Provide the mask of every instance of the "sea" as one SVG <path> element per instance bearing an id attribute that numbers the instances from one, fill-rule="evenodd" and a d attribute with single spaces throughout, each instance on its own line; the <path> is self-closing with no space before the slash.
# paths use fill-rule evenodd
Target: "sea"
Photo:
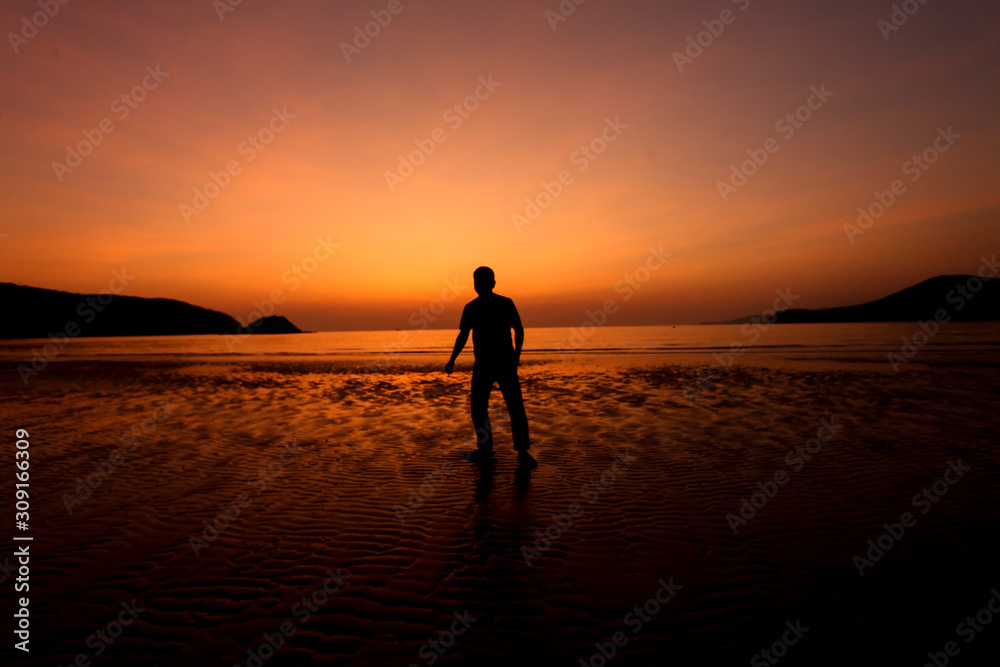
<path id="1" fill-rule="evenodd" d="M 580 358 L 614 357 L 619 359 L 673 361 L 716 359 L 730 361 L 764 355 L 803 359 L 816 358 L 891 363 L 894 354 L 908 362 L 932 357 L 936 360 L 991 364 L 1000 351 L 1000 322 L 978 323 L 879 323 L 702 325 L 680 326 L 618 326 L 526 329 L 522 360 L 569 361 Z M 353 360 L 383 357 L 410 362 L 445 360 L 453 348 L 457 330 L 406 330 L 326 332 L 279 335 L 203 335 L 0 340 L 0 363 L 79 361 L 154 361 L 171 360 L 234 361 L 239 359 L 302 358 L 333 360 Z M 460 360 L 472 361 L 471 338 Z"/>

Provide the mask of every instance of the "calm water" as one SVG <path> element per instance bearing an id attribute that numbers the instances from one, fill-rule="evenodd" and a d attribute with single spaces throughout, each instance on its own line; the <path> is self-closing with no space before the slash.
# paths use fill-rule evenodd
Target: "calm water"
<path id="1" fill-rule="evenodd" d="M 733 344 L 743 345 L 747 354 L 764 352 L 827 355 L 862 354 L 885 355 L 902 347 L 904 338 L 915 339 L 930 351 L 988 357 L 1000 352 L 1000 323 L 963 323 L 946 325 L 927 341 L 916 324 L 904 323 L 860 323 L 856 324 L 803 324 L 765 325 L 727 325 L 576 328 L 527 328 L 524 358 L 589 356 L 594 355 L 678 355 L 703 354 L 728 350 Z M 0 361 L 29 361 L 36 350 L 54 359 L 154 360 L 167 358 L 286 357 L 354 358 L 388 354 L 400 357 L 447 356 L 454 342 L 457 330 L 403 330 L 359 332 L 327 332 L 293 335 L 124 337 L 71 339 L 53 355 L 57 348 L 47 339 L 0 340 Z M 471 354 L 471 339 L 463 356 Z"/>

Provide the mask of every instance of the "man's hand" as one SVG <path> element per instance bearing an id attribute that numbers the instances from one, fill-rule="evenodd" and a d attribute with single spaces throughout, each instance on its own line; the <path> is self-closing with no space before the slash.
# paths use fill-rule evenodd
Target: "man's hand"
<path id="1" fill-rule="evenodd" d="M 447 374 L 452 374 L 454 370 L 454 362 L 455 361 L 451 360 L 446 363 L 446 364 L 444 369 Z"/>

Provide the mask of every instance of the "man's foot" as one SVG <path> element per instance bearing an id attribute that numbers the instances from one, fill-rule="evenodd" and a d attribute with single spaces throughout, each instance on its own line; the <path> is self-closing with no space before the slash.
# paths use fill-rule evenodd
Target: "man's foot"
<path id="1" fill-rule="evenodd" d="M 531 454 L 527 451 L 522 450 L 518 454 L 518 462 L 519 466 L 527 468 L 533 468 L 538 466 L 537 462 Z"/>

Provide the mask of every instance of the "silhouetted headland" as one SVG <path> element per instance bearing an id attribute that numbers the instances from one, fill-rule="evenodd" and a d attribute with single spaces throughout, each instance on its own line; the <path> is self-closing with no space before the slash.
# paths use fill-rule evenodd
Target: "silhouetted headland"
<path id="1" fill-rule="evenodd" d="M 5 315 L 0 321 L 0 338 L 42 338 L 50 335 L 76 337 L 225 334 L 253 333 L 258 334 L 301 333 L 299 329 L 284 317 L 274 316 L 259 319 L 244 329 L 238 321 L 227 314 L 173 299 L 149 298 L 104 294 L 81 294 L 0 282 L 0 302 L 4 305 Z"/>
<path id="2" fill-rule="evenodd" d="M 304 332 L 283 316 L 270 316 L 256 320 L 248 325 L 248 332 L 259 334 L 285 334 L 302 333 Z"/>
<path id="3" fill-rule="evenodd" d="M 934 319 L 939 310 L 947 311 L 951 321 L 1000 321 L 1000 281 L 965 275 L 945 275 L 932 278 L 878 300 L 857 305 L 814 310 L 804 309 L 790 309 L 776 313 L 776 323 L 839 323 L 862 322 L 914 322 Z M 759 314 L 722 322 L 714 322 L 705 324 L 739 324 L 761 319 Z"/>

